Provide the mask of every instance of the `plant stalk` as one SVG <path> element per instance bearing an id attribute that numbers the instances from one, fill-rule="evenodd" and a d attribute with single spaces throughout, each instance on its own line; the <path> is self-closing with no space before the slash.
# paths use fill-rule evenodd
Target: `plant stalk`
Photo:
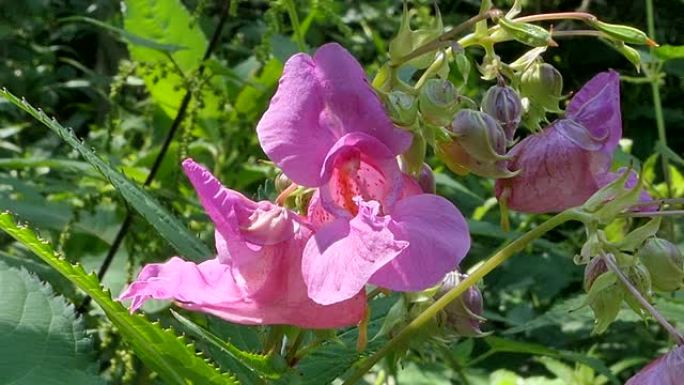
<path id="1" fill-rule="evenodd" d="M 360 363 L 351 375 L 344 381 L 343 385 L 351 385 L 356 383 L 379 361 L 389 353 L 408 343 L 410 338 L 449 304 L 456 299 L 468 289 L 516 253 L 522 250 L 533 241 L 558 226 L 570 220 L 581 220 L 582 216 L 576 210 L 568 210 L 554 216 L 510 243 L 497 252 L 453 288 L 427 308 L 405 327 L 381 349 Z"/>
<path id="2" fill-rule="evenodd" d="M 646 300 L 625 274 L 620 270 L 615 261 L 613 256 L 609 254 L 603 254 L 602 257 L 608 267 L 618 278 L 632 295 L 656 320 L 672 337 L 676 341 L 678 345 L 684 344 L 684 337 L 674 326 L 670 324 L 658 310 Z"/>

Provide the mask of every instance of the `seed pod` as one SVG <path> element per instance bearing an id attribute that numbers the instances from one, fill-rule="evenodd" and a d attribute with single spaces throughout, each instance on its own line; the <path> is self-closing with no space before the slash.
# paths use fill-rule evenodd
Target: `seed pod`
<path id="1" fill-rule="evenodd" d="M 520 97 L 516 91 L 512 88 L 507 86 L 500 86 L 496 85 L 489 88 L 483 97 L 481 104 L 481 110 L 495 118 L 501 125 L 506 135 L 506 139 L 510 142 L 513 140 L 515 132 L 521 120 L 522 113 L 523 109 Z"/>
<path id="2" fill-rule="evenodd" d="M 552 38 L 551 32 L 539 26 L 533 24 L 513 21 L 506 18 L 500 18 L 498 21 L 499 26 L 511 37 L 515 40 L 527 45 L 534 47 L 543 47 L 550 46 L 554 47 L 558 45 Z"/>
<path id="3" fill-rule="evenodd" d="M 653 46 L 657 46 L 658 44 L 647 36 L 644 32 L 636 28 L 624 25 L 606 23 L 598 20 L 587 21 L 592 27 L 615 39 L 631 44 L 637 44 Z"/>
<path id="4" fill-rule="evenodd" d="M 660 291 L 669 292 L 679 289 L 682 285 L 684 278 L 684 258 L 678 247 L 670 242 L 664 239 L 654 237 L 647 240 L 642 247 L 638 250 L 637 255 L 646 267 L 651 275 L 653 288 Z"/>

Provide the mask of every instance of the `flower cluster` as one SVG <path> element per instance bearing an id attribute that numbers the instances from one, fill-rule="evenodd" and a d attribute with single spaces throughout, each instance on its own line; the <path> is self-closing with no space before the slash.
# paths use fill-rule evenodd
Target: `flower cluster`
<path id="1" fill-rule="evenodd" d="M 446 273 L 455 269 L 468 251 L 470 242 L 466 221 L 454 205 L 438 195 L 423 192 L 420 182 L 401 171 L 396 158 L 411 145 L 411 134 L 394 125 L 387 115 L 358 62 L 338 44 L 326 44 L 313 55 L 296 54 L 286 63 L 278 89 L 257 127 L 258 136 L 263 150 L 291 181 L 314 190 L 306 213 L 298 213 L 266 201 L 255 202 L 221 185 L 215 177 L 189 158 L 182 164 L 206 211 L 216 226 L 216 258 L 197 265 L 175 257 L 166 263 L 146 265 L 136 280 L 121 294 L 121 299 L 132 299 L 132 310 L 139 308 L 148 299 L 172 299 L 184 308 L 211 313 L 230 321 L 249 324 L 289 324 L 310 328 L 330 328 L 356 324 L 366 312 L 365 284 L 398 291 L 420 291 L 438 284 Z"/>

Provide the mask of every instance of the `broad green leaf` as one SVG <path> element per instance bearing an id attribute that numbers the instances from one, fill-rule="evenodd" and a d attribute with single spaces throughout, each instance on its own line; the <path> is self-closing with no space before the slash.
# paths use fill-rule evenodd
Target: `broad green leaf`
<path id="1" fill-rule="evenodd" d="M 61 20 L 67 22 L 71 21 L 88 23 L 112 32 L 123 40 L 124 40 L 131 44 L 140 46 L 161 52 L 172 53 L 184 49 L 184 47 L 171 44 L 164 44 L 139 36 L 96 19 L 82 16 L 71 16 Z"/>
<path id="2" fill-rule="evenodd" d="M 261 354 L 246 352 L 239 349 L 231 343 L 222 339 L 178 313 L 171 310 L 172 315 L 192 334 L 220 349 L 222 351 L 230 355 L 236 360 L 249 369 L 268 379 L 277 379 L 286 368 L 286 364 L 277 360 L 278 356 L 270 356 Z"/>
<path id="3" fill-rule="evenodd" d="M 124 26 L 125 31 L 138 37 L 164 45 L 179 46 L 185 48 L 171 53 L 156 50 L 139 44 L 128 44 L 129 52 L 133 60 L 154 65 L 150 71 L 142 71 L 141 75 L 152 97 L 168 116 L 174 117 L 186 92 L 188 82 L 183 77 L 191 77 L 198 68 L 208 45 L 207 40 L 198 23 L 191 15 L 180 0 L 125 0 L 123 4 Z M 202 110 L 203 116 L 215 117 L 219 111 L 219 100 L 212 92 L 202 92 L 202 98 L 206 107 Z"/>
<path id="4" fill-rule="evenodd" d="M 193 345 L 188 345 L 186 341 L 169 329 L 163 329 L 157 324 L 147 321 L 144 316 L 137 314 L 130 314 L 122 304 L 112 299 L 108 291 L 103 290 L 95 275 L 88 275 L 80 265 L 73 265 L 55 253 L 50 245 L 37 237 L 35 233 L 28 228 L 18 226 L 11 215 L 7 212 L 0 214 L 0 228 L 21 243 L 91 297 L 102 309 L 139 358 L 151 369 L 159 374 L 168 385 L 234 385 L 238 382 L 231 376 L 220 371 L 196 354 Z"/>
<path id="5" fill-rule="evenodd" d="M 88 163 L 109 180 L 126 201 L 158 231 L 162 237 L 168 241 L 181 255 L 196 261 L 204 260 L 212 254 L 205 244 L 187 230 L 178 219 L 174 217 L 159 204 L 157 200 L 133 183 L 94 153 L 87 145 L 76 137 L 72 130 L 65 128 L 42 112 L 36 109 L 29 104 L 3 89 L 0 93 L 6 99 L 32 116 L 46 126 L 81 154 Z"/>
<path id="6" fill-rule="evenodd" d="M 97 360 L 92 339 L 86 334 L 82 320 L 76 317 L 73 307 L 67 303 L 63 297 L 55 296 L 51 288 L 23 269 L 12 268 L 0 261 L 0 350 L 0 383 L 16 385 L 62 385 L 67 377 L 70 385 L 98 385 L 106 383 L 97 374 Z"/>

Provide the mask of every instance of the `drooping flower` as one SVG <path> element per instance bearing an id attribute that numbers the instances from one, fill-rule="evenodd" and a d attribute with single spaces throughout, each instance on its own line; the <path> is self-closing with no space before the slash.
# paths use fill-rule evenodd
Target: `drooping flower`
<path id="1" fill-rule="evenodd" d="M 512 158 L 508 165 L 509 170 L 520 170 L 519 174 L 512 178 L 496 180 L 496 194 L 499 199 L 506 199 L 509 207 L 517 211 L 537 213 L 546 212 L 556 212 L 581 205 L 602 186 L 615 179 L 615 174 L 609 172 L 613 153 L 622 135 L 619 87 L 619 75 L 614 70 L 598 74 L 582 87 L 569 103 L 565 117 L 555 121 L 541 132 L 527 137 L 512 148 L 509 154 Z"/>
<path id="2" fill-rule="evenodd" d="M 677 348 L 653 361 L 639 372 L 628 380 L 624 385 L 680 385 L 684 376 L 684 346 L 678 346 Z"/>
<path id="3" fill-rule="evenodd" d="M 309 206 L 309 218 L 316 231 L 305 247 L 302 267 L 310 298 L 321 304 L 333 304 L 353 297 L 369 283 L 394 290 L 407 291 L 423 290 L 439 282 L 448 271 L 454 270 L 469 248 L 470 242 L 466 222 L 456 207 L 445 199 L 433 194 L 423 194 L 418 184 L 400 171 L 396 157 L 407 149 L 411 141 L 411 135 L 392 124 L 376 95 L 367 82 L 361 67 L 347 51 L 337 44 L 326 44 L 312 57 L 302 54 L 293 56 L 286 64 L 278 90 L 257 128 L 261 144 L 265 152 L 294 183 L 318 188 Z"/>
<path id="4" fill-rule="evenodd" d="M 365 294 L 361 293 L 335 305 L 323 306 L 312 301 L 308 296 L 301 270 L 302 251 L 312 232 L 297 214 L 266 201 L 253 202 L 239 193 L 226 188 L 208 171 L 190 159 L 183 161 L 184 170 L 198 193 L 201 203 L 216 226 L 215 234 L 217 258 L 197 264 L 175 257 L 165 263 L 151 264 L 144 267 L 136 280 L 121 294 L 121 299 L 132 299 L 131 310 L 137 310 L 147 299 L 175 300 L 181 307 L 213 314 L 226 320 L 246 324 L 289 324 L 309 328 L 333 328 L 357 324 L 365 313 Z"/>

